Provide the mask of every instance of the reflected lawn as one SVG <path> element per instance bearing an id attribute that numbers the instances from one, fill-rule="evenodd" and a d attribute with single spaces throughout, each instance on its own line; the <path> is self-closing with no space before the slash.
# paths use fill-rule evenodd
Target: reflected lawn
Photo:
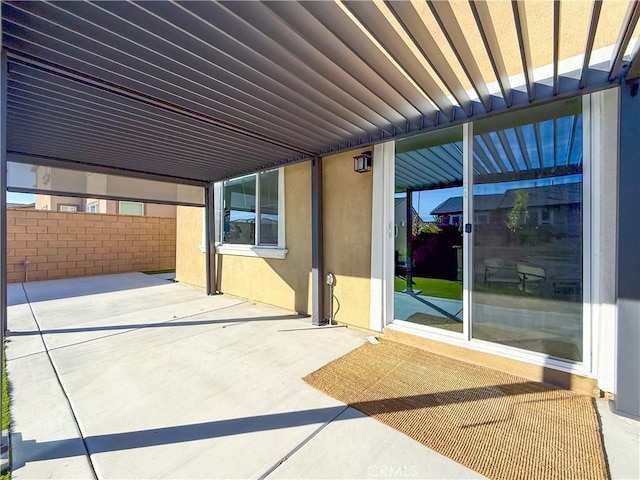
<path id="1" fill-rule="evenodd" d="M 440 279 L 416 277 L 413 277 L 413 290 L 420 290 L 422 295 L 455 300 L 462 300 L 462 283 L 454 281 Z M 400 292 L 406 289 L 407 284 L 404 278 L 396 276 L 394 279 L 394 290 Z"/>

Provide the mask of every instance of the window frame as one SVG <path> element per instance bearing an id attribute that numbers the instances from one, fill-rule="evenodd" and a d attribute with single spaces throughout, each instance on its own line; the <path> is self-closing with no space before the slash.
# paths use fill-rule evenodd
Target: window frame
<path id="1" fill-rule="evenodd" d="M 554 212 L 551 208 L 547 207 L 542 207 L 539 209 L 538 220 L 538 225 L 544 226 L 545 225 L 554 225 Z M 546 220 L 544 217 L 545 212 L 548 213 L 548 217 Z"/>
<path id="2" fill-rule="evenodd" d="M 78 213 L 79 211 L 79 205 L 73 204 L 58 204 L 58 210 L 59 212 L 68 213 Z"/>
<path id="3" fill-rule="evenodd" d="M 286 247 L 285 190 L 284 167 L 279 168 L 250 174 L 256 176 L 256 220 L 254 244 L 232 244 L 223 242 L 224 222 L 224 183 L 220 182 L 215 185 L 219 185 L 215 208 L 220 211 L 220 216 L 216 215 L 216 253 L 223 255 L 232 255 L 265 258 L 285 259 L 288 251 Z M 278 171 L 278 241 L 277 245 L 262 245 L 258 243 L 260 238 L 260 186 L 259 175 L 271 171 Z"/>
<path id="4" fill-rule="evenodd" d="M 118 215 L 142 216 L 146 215 L 145 214 L 145 205 L 143 202 L 129 201 L 118 201 Z M 140 214 L 130 213 L 121 213 L 123 203 L 124 204 L 131 204 L 140 205 L 141 207 L 141 212 Z"/>

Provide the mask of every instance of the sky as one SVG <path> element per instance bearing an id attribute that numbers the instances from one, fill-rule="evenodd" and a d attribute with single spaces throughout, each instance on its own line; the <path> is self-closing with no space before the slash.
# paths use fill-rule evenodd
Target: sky
<path id="1" fill-rule="evenodd" d="M 16 203 L 27 204 L 35 202 L 35 195 L 33 194 L 16 193 L 12 192 L 7 192 L 7 196 L 6 199 L 7 203 Z"/>

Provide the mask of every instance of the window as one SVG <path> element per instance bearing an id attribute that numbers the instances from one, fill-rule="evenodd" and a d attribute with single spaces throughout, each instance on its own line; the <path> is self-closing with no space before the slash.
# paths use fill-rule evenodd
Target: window
<path id="1" fill-rule="evenodd" d="M 89 213 L 98 213 L 98 203 L 87 204 L 86 211 Z"/>
<path id="2" fill-rule="evenodd" d="M 282 168 L 245 176 L 226 181 L 222 186 L 222 201 L 223 213 L 221 223 L 221 241 L 218 247 L 218 253 L 244 255 L 277 258 L 284 258 L 286 254 L 284 238 L 284 182 Z"/>
<path id="3" fill-rule="evenodd" d="M 119 214 L 124 215 L 136 215 L 140 216 L 144 215 L 144 204 L 139 202 L 121 201 L 119 203 Z"/>
<path id="4" fill-rule="evenodd" d="M 540 217 L 539 218 L 539 222 L 537 222 L 541 225 L 552 225 L 553 223 L 553 211 L 549 208 L 542 208 L 539 212 Z"/>
<path id="5" fill-rule="evenodd" d="M 61 204 L 58 206 L 58 210 L 61 212 L 69 212 L 76 213 L 78 210 L 78 206 L 76 205 L 65 205 Z"/>
<path id="6" fill-rule="evenodd" d="M 485 224 L 489 223 L 488 216 L 488 214 L 486 213 L 476 213 L 476 224 Z"/>

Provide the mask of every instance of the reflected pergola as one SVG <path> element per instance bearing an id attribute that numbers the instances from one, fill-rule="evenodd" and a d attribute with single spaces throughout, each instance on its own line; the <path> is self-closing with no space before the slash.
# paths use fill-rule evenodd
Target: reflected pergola
<path id="1" fill-rule="evenodd" d="M 491 183 L 495 181 L 503 181 L 533 179 L 548 176 L 559 176 L 580 173 L 582 161 L 582 113 L 575 114 L 481 133 L 474 136 L 473 149 L 473 170 L 475 183 Z M 424 190 L 461 186 L 463 181 L 463 145 L 461 141 L 437 145 L 432 145 L 407 151 L 400 150 L 396 155 L 396 192 Z"/>

